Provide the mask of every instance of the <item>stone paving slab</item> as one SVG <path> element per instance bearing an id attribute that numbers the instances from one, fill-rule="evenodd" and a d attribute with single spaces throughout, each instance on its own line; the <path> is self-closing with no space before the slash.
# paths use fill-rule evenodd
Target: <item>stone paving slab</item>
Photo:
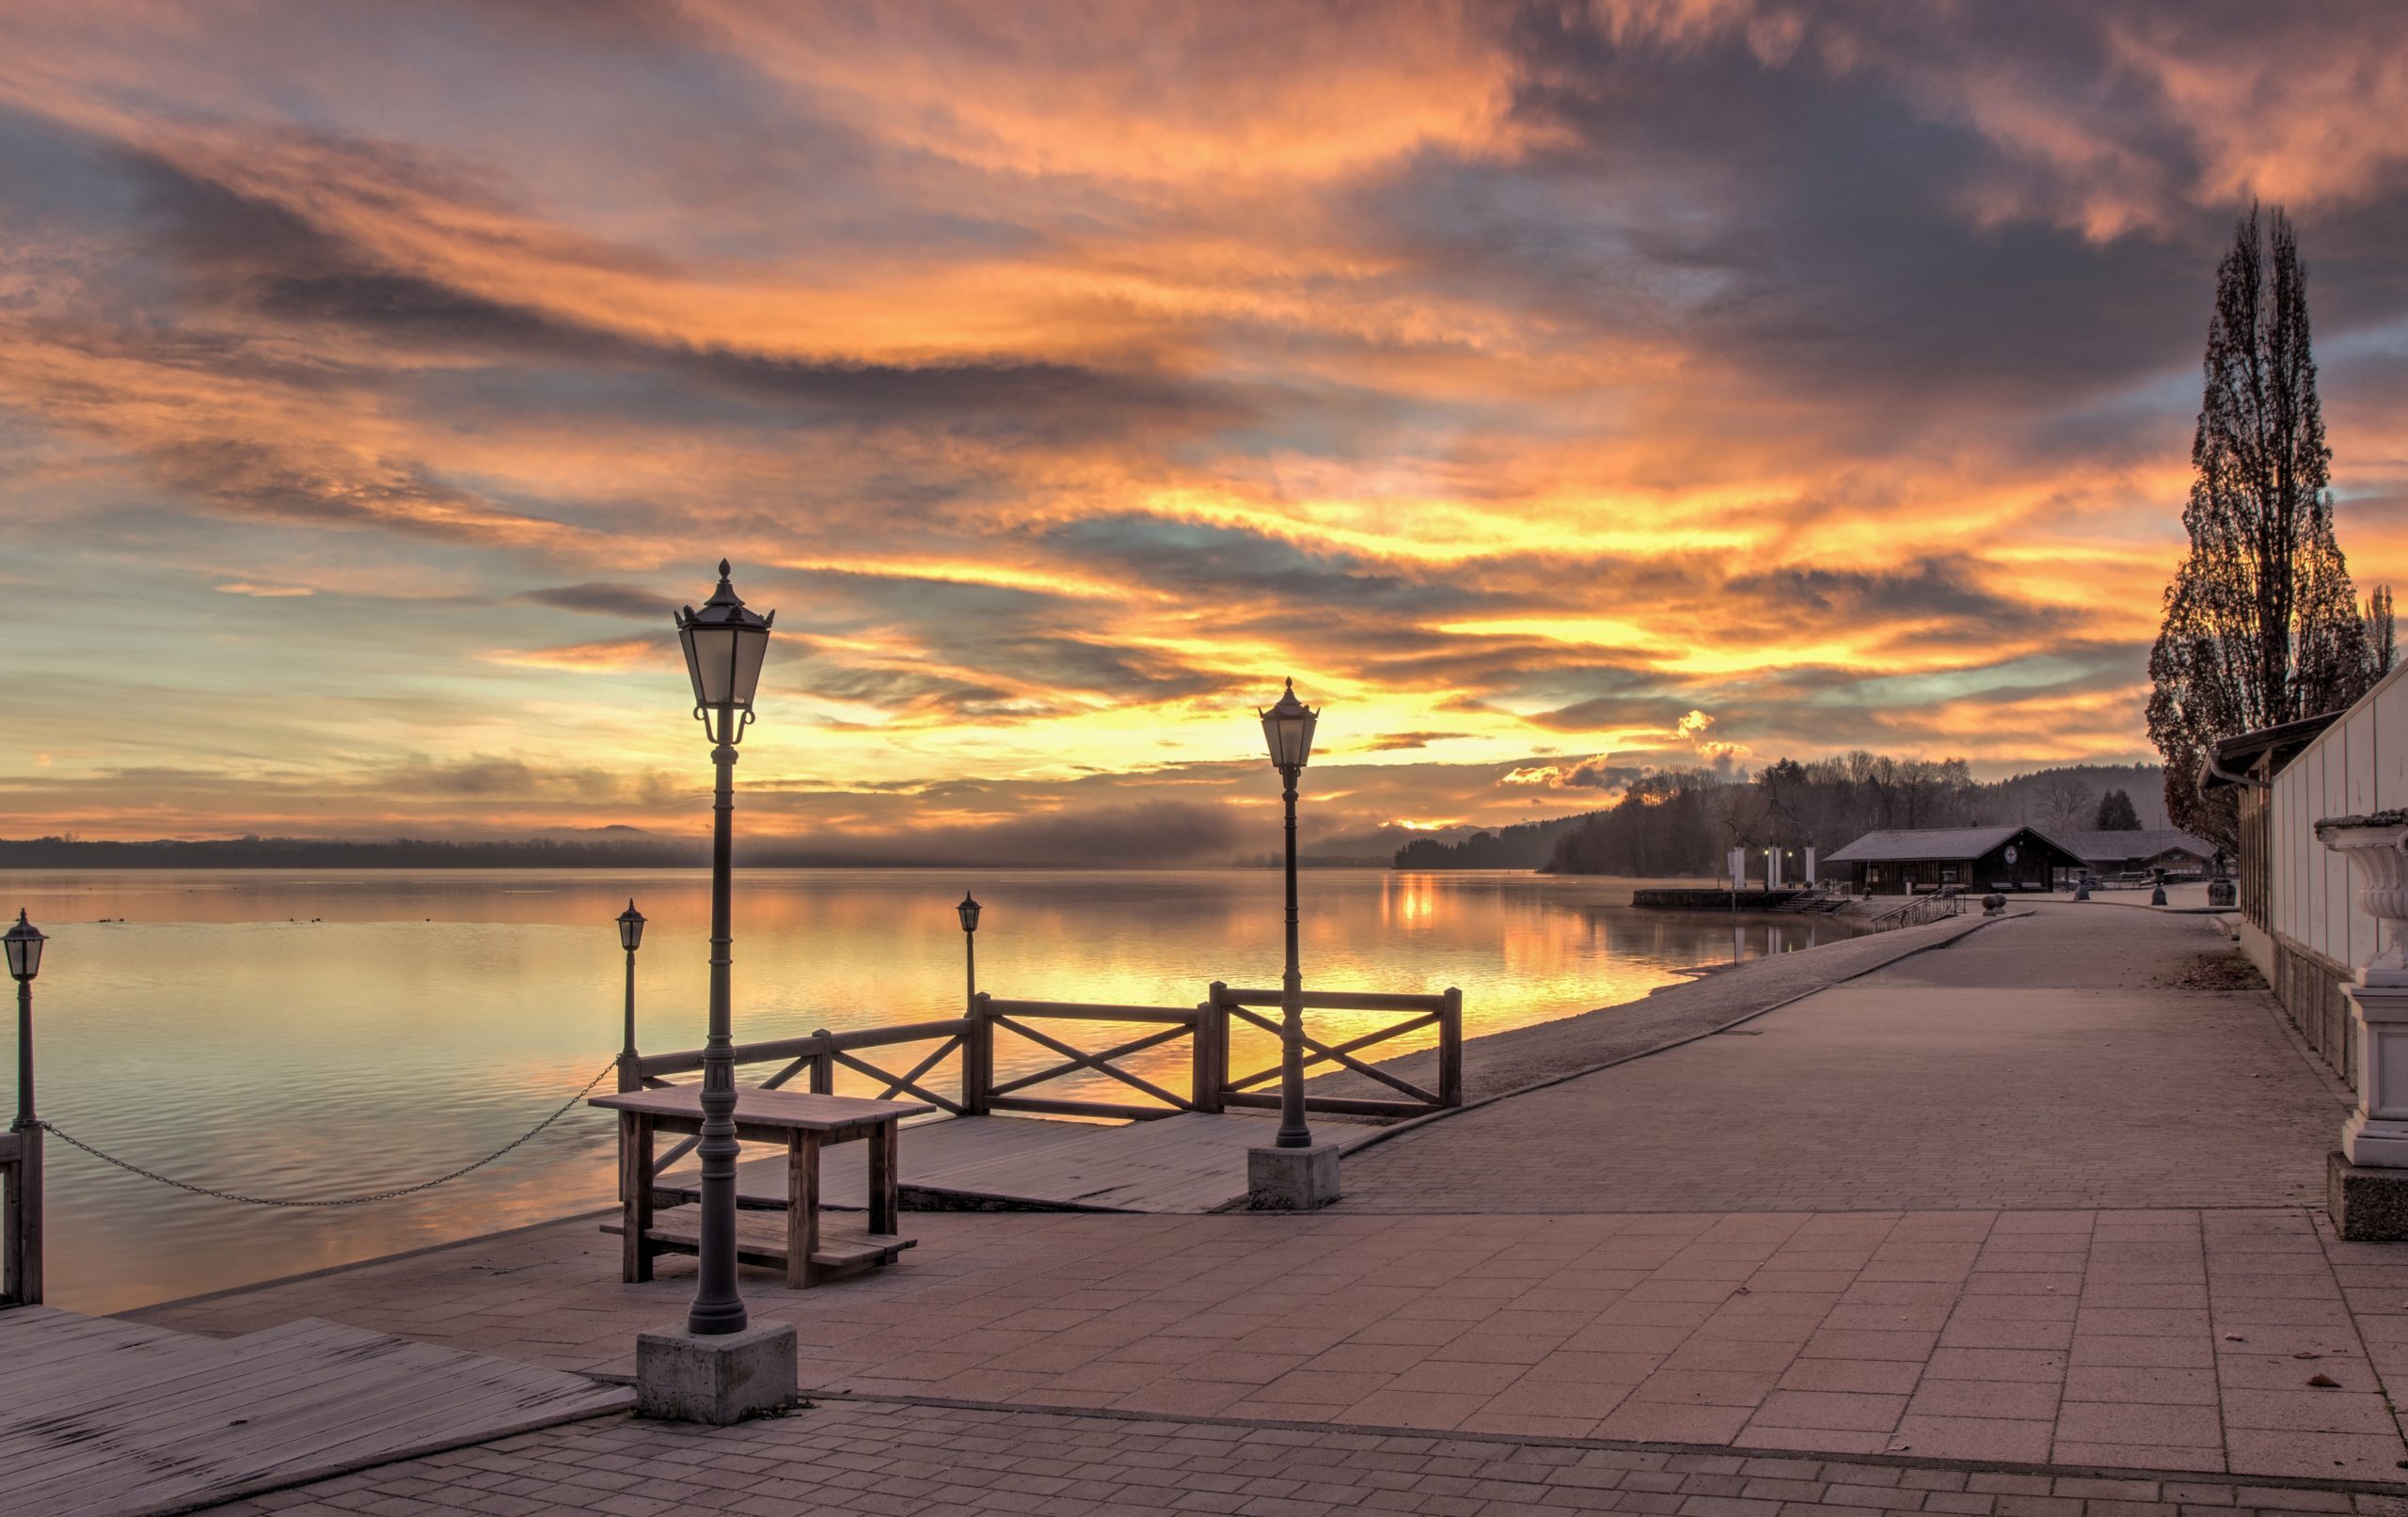
<path id="1" fill-rule="evenodd" d="M 748 1271 L 745 1288 L 756 1319 L 796 1322 L 806 1389 L 1181 1415 L 1220 1415 L 1757 1448 L 2308 1477 L 2389 1478 L 2408 1455 L 2382 1386 L 2408 1383 L 2408 1263 L 2380 1245 L 2340 1244 L 2297 1209 L 2201 1211 L 1622 1214 L 1483 1217 L 929 1215 L 910 1262 L 838 1287 L 792 1293 Z M 309 1314 L 567 1367 L 627 1373 L 634 1333 L 675 1319 L 692 1292 L 689 1261 L 673 1261 L 654 1283 L 625 1287 L 589 1222 L 141 1314 L 164 1325 L 225 1332 Z"/>
<path id="2" fill-rule="evenodd" d="M 1706 1517 L 1863 1517 L 1906 1512 L 1977 1517 L 2250 1517 L 2265 1512 L 2408 1517 L 2408 1496 L 2324 1485 L 2253 1485 L 2221 1480 L 1971 1469 L 1937 1463 L 1765 1457 L 1438 1435 L 1392 1429 L 1266 1426 L 892 1403 L 831 1401 L 782 1417 L 722 1430 L 615 1419 L 405 1462 L 220 1509 L 220 1517 L 406 1517 L 450 1511 L 513 1517 L 562 1512 L 648 1517 L 681 1509 L 824 1517 L 970 1517 L 974 1514 L 1237 1513 L 1254 1517 L 1315 1517 L 1354 1510 L 1470 1517 L 1602 1511 Z"/>
<path id="3" fill-rule="evenodd" d="M 2062 905 L 1990 924 L 1940 951 L 1909 957 L 1713 1036 L 1402 1133 L 1346 1161 L 1346 1209 L 1427 1212 L 1923 1209 L 1961 1206 L 2052 1209 L 2309 1205 L 2322 1200 L 2324 1163 L 2346 1111 L 2345 1098 L 2296 1043 L 2266 991 L 2206 991 L 2182 985 L 2203 960 L 2236 953 L 2208 919 Z"/>

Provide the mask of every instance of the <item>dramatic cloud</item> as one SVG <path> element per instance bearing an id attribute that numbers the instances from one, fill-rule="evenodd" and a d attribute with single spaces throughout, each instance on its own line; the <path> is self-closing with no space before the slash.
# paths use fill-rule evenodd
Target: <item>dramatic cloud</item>
<path id="1" fill-rule="evenodd" d="M 0 628 L 20 668 L 0 729 L 0 830 L 113 834 L 701 827 L 707 766 L 665 612 L 707 595 L 721 557 L 779 627 L 741 772 L 759 835 L 866 858 L 1217 859 L 1275 845 L 1276 796 L 1251 714 L 1290 676 L 1323 711 L 1307 830 L 1373 850 L 1400 817 L 1488 826 L 1601 804 L 1648 770 L 1873 748 L 1981 766 L 2142 759 L 2143 658 L 2175 559 L 2213 261 L 2253 197 L 2289 205 L 2309 266 L 2344 546 L 2363 587 L 2407 570 L 2408 198 L 2408 11 L 2365 3 L 2276 11 L 2218 0 L 1831 8 L 1789 0 L 1401 0 L 1309 6 L 706 0 L 673 7 L 91 3 L 11 6 L 0 26 Z"/>

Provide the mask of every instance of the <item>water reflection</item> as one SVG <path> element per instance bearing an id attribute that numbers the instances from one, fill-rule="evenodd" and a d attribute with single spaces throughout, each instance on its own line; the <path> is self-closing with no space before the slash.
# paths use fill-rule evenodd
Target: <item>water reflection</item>
<path id="1" fill-rule="evenodd" d="M 607 1064 L 618 1045 L 622 961 L 611 921 L 632 893 L 651 922 L 638 961 L 638 1041 L 649 1052 L 699 1045 L 706 984 L 706 873 L 363 872 L 103 872 L 0 875 L 0 902 L 25 906 L 53 938 L 37 1003 L 43 1114 L 93 1142 L 175 1175 L 268 1194 L 326 1195 L 410 1182 L 452 1167 L 524 1131 Z M 1280 879 L 1275 872 L 755 871 L 739 876 L 736 974 L 738 1038 L 762 1039 L 949 1016 L 962 1006 L 962 941 L 953 907 L 967 884 L 987 907 L 977 943 L 980 987 L 1003 997 L 1193 1006 L 1212 981 L 1275 988 L 1282 959 Z M 1830 922 L 1642 913 L 1627 907 L 1632 883 L 1513 875 L 1310 871 L 1303 879 L 1303 965 L 1314 988 L 1465 992 L 1465 1033 L 1472 1036 L 1632 999 L 1703 962 L 1788 951 L 1845 930 Z M 53 1146 L 50 1240 L 53 1300 L 73 1309 L 114 1310 L 556 1216 L 609 1201 L 610 1126 L 582 1109 L 502 1163 L 430 1195 L 348 1211 L 270 1211 L 182 1196 Z M 1052 1052 L 1006 1036 L 996 1050 L 1001 1079 L 1057 1062 Z M 1184 1041 L 1136 1060 L 1136 1072 L 1183 1090 Z M 1085 1073 L 1031 1094 L 1133 1098 L 1128 1088 Z M 1239 1072 L 1272 1062 L 1272 1039 L 1248 1029 L 1231 1053 Z M 1068 1040 L 1094 1050 L 1141 1030 L 1093 1026 Z M 1351 1036 L 1392 1019 L 1362 1013 L 1325 1028 Z M 13 1068 L 13 1024 L 0 1021 L 0 1069 Z M 923 1048 L 877 1061 L 908 1069 Z M 845 1070 L 839 1089 L 864 1090 L 866 1079 Z M 929 1079 L 958 1081 L 950 1059 Z"/>

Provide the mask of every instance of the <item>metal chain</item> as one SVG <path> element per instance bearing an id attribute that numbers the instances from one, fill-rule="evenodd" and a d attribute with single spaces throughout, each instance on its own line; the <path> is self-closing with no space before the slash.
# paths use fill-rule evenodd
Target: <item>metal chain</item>
<path id="1" fill-rule="evenodd" d="M 427 1191 L 466 1176 L 502 1158 L 546 1130 L 575 1108 L 592 1090 L 617 1068 L 615 1059 L 565 1103 L 534 1128 L 496 1151 L 437 1177 L 411 1185 L 359 1195 L 328 1199 L 304 1199 L 254 1196 L 208 1187 L 161 1175 L 101 1150 L 45 1120 L 38 1126 L 91 1157 L 145 1178 L 195 1194 L 239 1203 L 287 1209 L 336 1208 L 380 1202 Z"/>

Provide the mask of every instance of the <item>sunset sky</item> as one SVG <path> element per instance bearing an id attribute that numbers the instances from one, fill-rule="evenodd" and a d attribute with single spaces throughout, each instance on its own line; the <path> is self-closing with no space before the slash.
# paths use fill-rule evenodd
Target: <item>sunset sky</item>
<path id="1" fill-rule="evenodd" d="M 668 622 L 724 557 L 778 631 L 740 777 L 747 836 L 844 837 L 911 858 L 931 834 L 997 857 L 1203 858 L 1275 848 L 1276 791 L 1252 715 L 1286 676 L 1325 711 L 1306 814 L 1313 834 L 1522 819 L 1598 806 L 1645 766 L 1873 750 L 1973 759 L 1979 772 L 2151 758 L 2140 717 L 2160 593 L 2177 559 L 2213 263 L 2253 196 L 2289 207 L 2307 262 L 2343 541 L 2361 590 L 2408 570 L 2408 7 L 2207 4 L 159 4 L 15 0 L 0 35 L 0 836 L 488 835 L 621 824 L 686 835 L 707 826 L 708 765 Z"/>

